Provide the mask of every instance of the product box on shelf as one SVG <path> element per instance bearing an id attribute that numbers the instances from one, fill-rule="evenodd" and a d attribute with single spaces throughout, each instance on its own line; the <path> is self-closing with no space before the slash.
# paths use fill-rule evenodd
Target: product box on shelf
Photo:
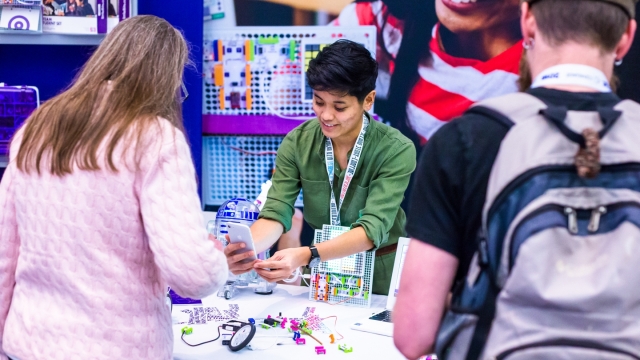
<path id="1" fill-rule="evenodd" d="M 104 34 L 110 31 L 122 20 L 131 16 L 131 0 L 42 0 L 43 12 L 43 32 L 50 33 L 75 34 Z"/>

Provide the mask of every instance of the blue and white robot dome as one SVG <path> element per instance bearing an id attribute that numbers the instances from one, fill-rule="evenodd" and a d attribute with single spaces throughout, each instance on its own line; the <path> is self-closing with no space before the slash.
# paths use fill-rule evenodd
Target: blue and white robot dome
<path id="1" fill-rule="evenodd" d="M 227 224 L 230 223 L 237 223 L 251 226 L 258 218 L 260 211 L 258 207 L 254 203 L 243 198 L 232 198 L 221 205 L 217 213 L 215 223 L 215 233 L 216 237 L 226 243 L 224 236 L 228 233 Z"/>

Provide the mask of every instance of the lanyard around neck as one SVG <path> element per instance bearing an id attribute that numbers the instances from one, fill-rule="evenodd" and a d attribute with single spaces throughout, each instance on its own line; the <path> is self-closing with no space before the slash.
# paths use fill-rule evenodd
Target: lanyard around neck
<path id="1" fill-rule="evenodd" d="M 603 72 L 593 67 L 579 64 L 563 64 L 550 67 L 537 76 L 530 88 L 535 88 L 553 85 L 568 85 L 588 87 L 603 93 L 607 93 L 611 92 L 611 87 L 607 78 Z"/>
<path id="2" fill-rule="evenodd" d="M 334 177 L 334 159 L 335 161 L 333 146 L 330 138 L 325 139 L 325 162 L 331 190 L 330 209 L 331 225 L 340 226 L 340 211 L 349 186 L 355 173 L 361 154 L 364 142 L 365 133 L 369 124 L 369 120 L 365 114 L 363 117 L 362 127 L 355 144 L 350 157 L 341 189 L 339 197 L 339 204 L 336 204 L 336 201 L 333 189 Z"/>

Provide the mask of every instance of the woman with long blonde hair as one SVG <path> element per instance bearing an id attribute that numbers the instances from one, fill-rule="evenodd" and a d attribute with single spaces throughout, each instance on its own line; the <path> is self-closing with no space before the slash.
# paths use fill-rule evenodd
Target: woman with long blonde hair
<path id="1" fill-rule="evenodd" d="M 170 359 L 172 352 L 171 318 L 165 300 L 167 285 L 183 296 L 201 298 L 214 292 L 225 282 L 228 271 L 224 256 L 206 236 L 197 189 L 195 172 L 181 117 L 182 74 L 188 59 L 188 46 L 181 33 L 164 20 L 151 16 L 140 16 L 123 21 L 105 39 L 86 64 L 69 89 L 45 103 L 28 119 L 12 141 L 9 165 L 0 185 L 0 359 L 28 360 L 35 359 Z"/>

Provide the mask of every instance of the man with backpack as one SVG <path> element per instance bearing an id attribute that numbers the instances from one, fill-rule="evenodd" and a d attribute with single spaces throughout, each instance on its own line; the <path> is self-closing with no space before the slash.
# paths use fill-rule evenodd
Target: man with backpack
<path id="1" fill-rule="evenodd" d="M 619 65 L 632 44 L 637 25 L 634 19 L 636 0 L 523 0 L 521 20 L 527 70 L 534 81 L 526 92 L 483 101 L 438 131 L 430 140 L 420 159 L 406 228 L 412 239 L 401 277 L 401 284 L 393 315 L 395 344 L 410 360 L 434 351 L 443 359 L 640 359 L 640 287 L 635 286 L 640 276 L 640 104 L 619 99 L 612 91 L 613 65 Z"/>

